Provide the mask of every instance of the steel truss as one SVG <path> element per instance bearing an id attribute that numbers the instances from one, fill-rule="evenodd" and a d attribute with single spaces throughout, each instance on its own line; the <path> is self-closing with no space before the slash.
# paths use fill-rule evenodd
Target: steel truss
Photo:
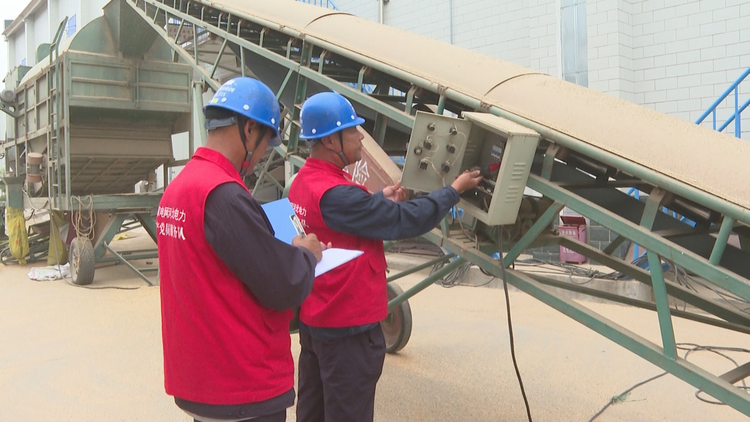
<path id="1" fill-rule="evenodd" d="M 235 73 L 244 75 L 250 70 L 277 90 L 277 97 L 286 105 L 289 116 L 285 144 L 277 147 L 272 161 L 282 159 L 296 169 L 304 163 L 305 152 L 298 143 L 300 105 L 309 93 L 325 89 L 334 90 L 349 98 L 368 119 L 368 129 L 380 146 L 393 151 L 387 140 L 393 138 L 404 139 L 412 130 L 415 110 L 430 110 L 440 115 L 446 112 L 483 111 L 505 118 L 538 132 L 542 138 L 527 186 L 553 202 L 551 207 L 533 218 L 535 222 L 520 238 L 508 240 L 503 247 L 499 227 L 476 226 L 477 241 L 468 241 L 462 230 L 446 221 L 424 238 L 453 252 L 458 257 L 436 277 L 467 261 L 500 278 L 503 274 L 501 264 L 506 267 L 507 282 L 750 417 L 750 395 L 732 384 L 748 375 L 747 365 L 724 375 L 713 374 L 678 356 L 672 321 L 674 316 L 744 333 L 750 332 L 750 316 L 744 311 L 664 278 L 661 261 L 670 262 L 741 301 L 750 301 L 749 241 L 750 211 L 742 207 L 568 135 L 418 75 L 374 60 L 363 52 L 353 51 L 296 29 L 208 2 L 176 0 L 126 0 L 128 5 L 162 37 L 170 43 L 175 59 L 191 64 L 199 78 L 194 91 L 196 104 L 202 103 L 203 84 L 215 90 L 220 84 L 215 78 L 218 69 L 227 69 L 228 48 L 236 57 Z M 530 247 L 562 245 L 652 288 L 655 302 L 640 301 L 511 269 L 516 258 Z M 662 344 L 654 343 L 550 289 L 550 286 L 657 311 Z M 620 235 L 604 252 L 557 233 L 552 224 L 565 206 Z M 650 271 L 612 256 L 615 249 L 626 240 L 646 248 Z M 389 302 L 391 309 L 436 281 L 430 277 Z M 685 302 L 700 311 L 694 312 L 670 309 L 669 297 Z M 645 203 L 623 193 L 629 187 L 649 194 Z M 265 79 L 261 69 L 271 63 L 278 79 Z M 181 32 L 192 28 L 192 41 L 178 43 Z M 731 233 L 740 237 L 740 249 L 727 244 Z M 492 252 L 503 251 L 502 261 L 491 258 Z M 178 25 L 177 34 L 168 34 L 169 25 Z"/>

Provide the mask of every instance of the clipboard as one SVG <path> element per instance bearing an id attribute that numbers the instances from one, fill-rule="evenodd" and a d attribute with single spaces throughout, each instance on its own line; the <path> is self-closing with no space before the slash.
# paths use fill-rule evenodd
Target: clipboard
<path id="1" fill-rule="evenodd" d="M 292 240 L 295 236 L 305 234 L 304 229 L 291 204 L 287 197 L 282 199 L 261 205 L 274 231 L 274 236 L 278 239 L 290 245 Z M 323 257 L 320 262 L 316 265 L 315 272 L 315 278 L 363 254 L 363 251 L 337 248 L 330 248 L 323 251 Z"/>

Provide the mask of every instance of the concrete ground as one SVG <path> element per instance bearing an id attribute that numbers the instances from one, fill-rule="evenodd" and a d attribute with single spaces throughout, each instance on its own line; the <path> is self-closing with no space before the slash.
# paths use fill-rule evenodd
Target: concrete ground
<path id="1" fill-rule="evenodd" d="M 118 287 L 98 290 L 75 287 L 63 281 L 33 282 L 26 275 L 30 267 L 0 267 L 0 421 L 191 421 L 163 391 L 158 287 L 149 287 L 123 265 L 98 267 L 92 288 Z M 376 399 L 376 421 L 525 421 L 526 414 L 510 355 L 505 301 L 502 288 L 430 287 L 410 300 L 414 323 L 411 340 L 399 354 L 387 356 Z M 617 393 L 664 371 L 521 292 L 511 290 L 510 297 L 516 355 L 534 421 L 587 421 Z M 596 421 L 744 421 L 748 418 L 730 407 L 704 403 L 695 398 L 695 388 L 669 374 L 634 390 L 624 401 L 609 407 Z M 677 342 L 750 349 L 747 336 L 686 321 L 674 319 Z M 586 302 L 586 306 L 658 343 L 659 330 L 655 313 L 617 305 Z M 715 373 L 724 373 L 735 365 L 715 353 L 691 353 L 690 360 Z M 144 235 L 131 232 L 131 238 L 112 242 L 116 249 L 135 249 Z M 424 273 L 404 278 L 398 282 L 405 289 L 424 278 Z M 750 355 L 729 354 L 741 364 L 750 359 Z M 292 335 L 293 355 L 298 355 L 297 335 Z M 294 421 L 294 411 L 290 408 L 288 420 Z"/>

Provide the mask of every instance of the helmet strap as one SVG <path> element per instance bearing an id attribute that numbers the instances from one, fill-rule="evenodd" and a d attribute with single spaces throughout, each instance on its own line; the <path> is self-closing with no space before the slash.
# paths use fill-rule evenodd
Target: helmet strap
<path id="1" fill-rule="evenodd" d="M 241 168 L 239 172 L 240 177 L 244 177 L 250 165 L 250 161 L 253 151 L 248 151 L 246 144 L 247 140 L 244 131 L 245 124 L 247 120 L 244 117 L 237 114 L 237 124 L 239 131 L 240 139 L 244 149 L 246 153 L 245 157 L 241 165 Z"/>
<path id="2" fill-rule="evenodd" d="M 246 156 L 241 165 L 240 174 L 241 177 L 244 177 L 250 165 L 250 160 L 253 154 L 260 144 L 268 128 L 264 125 L 258 136 L 255 143 L 255 147 L 253 151 L 248 151 L 246 146 L 247 140 L 244 131 L 244 127 L 247 120 L 246 118 L 238 117 L 238 126 L 240 131 L 240 135 L 241 141 L 246 152 Z"/>
<path id="3" fill-rule="evenodd" d="M 338 131 L 338 135 L 341 147 L 341 151 L 337 153 L 342 160 L 345 168 L 346 167 L 350 164 L 346 157 L 344 153 L 343 138 L 342 131 Z"/>

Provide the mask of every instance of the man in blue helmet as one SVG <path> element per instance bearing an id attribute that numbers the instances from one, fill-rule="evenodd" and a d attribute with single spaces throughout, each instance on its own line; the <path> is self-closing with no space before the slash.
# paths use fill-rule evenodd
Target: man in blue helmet
<path id="1" fill-rule="evenodd" d="M 286 417 L 286 409 L 294 403 L 294 365 L 290 350 L 289 323 L 293 315 L 291 308 L 299 306 L 312 289 L 315 268 L 324 248 L 313 233 L 293 239 L 291 246 L 277 240 L 265 213 L 246 188 L 241 177 L 258 163 L 268 145 L 279 145 L 279 105 L 271 90 L 259 81 L 249 78 L 237 78 L 224 83 L 204 108 L 208 137 L 204 147 L 198 148 L 190 161 L 165 191 L 158 209 L 157 221 L 165 385 L 166 393 L 173 396 L 177 405 L 198 421 L 227 421 L 282 422 Z"/>
<path id="2" fill-rule="evenodd" d="M 416 237 L 434 228 L 453 206 L 459 202 L 459 193 L 476 186 L 482 178 L 478 171 L 462 174 L 450 185 L 424 196 L 406 201 L 406 190 L 397 183 L 374 194 L 368 193 L 364 186 L 354 183 L 344 167 L 360 160 L 363 135 L 357 127 L 364 122 L 344 97 L 330 91 L 311 96 L 303 105 L 301 112 L 301 136 L 310 146 L 310 156 L 290 186 L 289 198 L 306 230 L 317 233 L 320 241 L 333 243 L 336 247 L 365 251 L 362 256 L 318 277 L 311 293 L 300 308 L 300 327 L 299 388 L 297 410 L 297 422 L 364 422 L 373 420 L 375 388 L 381 374 L 385 353 L 385 341 L 379 322 L 387 317 L 386 263 L 382 241 Z"/>

